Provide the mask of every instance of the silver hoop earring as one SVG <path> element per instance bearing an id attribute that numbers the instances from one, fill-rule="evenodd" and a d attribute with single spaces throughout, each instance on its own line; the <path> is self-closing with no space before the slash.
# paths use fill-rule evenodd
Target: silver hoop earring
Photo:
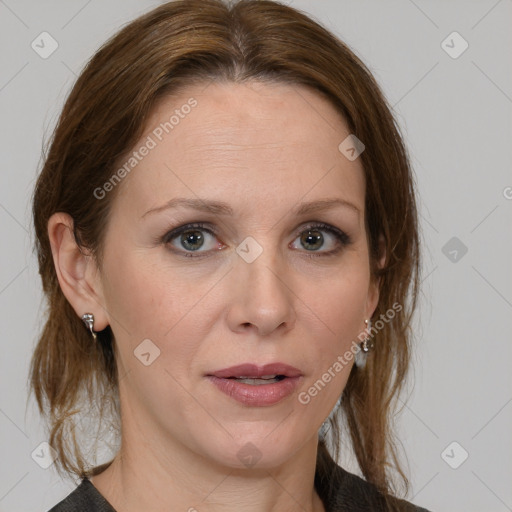
<path id="1" fill-rule="evenodd" d="M 91 313 L 86 313 L 82 316 L 82 320 L 91 333 L 92 335 L 94 340 L 96 340 L 97 336 L 93 329 L 94 325 L 94 315 Z"/>
<path id="2" fill-rule="evenodd" d="M 371 319 L 365 320 L 366 328 L 366 337 L 359 345 L 359 350 L 356 352 L 354 360 L 355 364 L 358 368 L 365 368 L 368 352 L 374 348 L 374 345 L 371 339 Z"/>

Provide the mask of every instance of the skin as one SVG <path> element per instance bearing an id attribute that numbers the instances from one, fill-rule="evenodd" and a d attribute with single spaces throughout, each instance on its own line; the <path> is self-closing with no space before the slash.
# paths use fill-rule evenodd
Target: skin
<path id="1" fill-rule="evenodd" d="M 378 303 L 378 284 L 371 277 L 364 213 L 365 181 L 360 159 L 351 162 L 338 151 L 338 146 L 350 133 L 342 118 L 323 97 L 305 88 L 283 84 L 250 82 L 245 84 L 219 83 L 191 87 L 158 103 L 136 150 L 156 127 L 193 96 L 198 103 L 119 184 L 106 232 L 103 265 L 99 269 L 91 255 L 80 252 L 72 236 L 70 217 L 60 212 L 51 217 L 48 227 L 55 265 L 62 290 L 80 318 L 86 312 L 94 313 L 96 332 L 110 324 L 116 341 L 123 437 L 121 449 L 110 466 L 91 481 L 118 511 L 155 510 L 242 511 L 321 511 L 325 509 L 313 486 L 319 427 L 332 410 L 346 384 L 353 363 L 348 364 L 306 405 L 299 403 L 298 394 L 309 389 L 363 331 Z M 276 405 L 254 408 L 238 403 L 215 388 L 204 374 L 247 361 L 262 364 L 280 361 L 301 369 L 302 377 L 297 391 Z M 204 245 L 189 258 L 179 236 L 167 244 L 157 241 L 173 229 L 192 222 L 204 222 L 218 230 L 214 236 L 203 230 Z M 182 207 L 143 215 L 177 197 L 224 201 L 232 207 L 233 215 L 205 213 Z M 345 245 L 321 227 L 320 240 L 307 247 L 305 226 L 319 221 L 344 231 L 351 240 Z M 300 202 L 338 198 L 351 204 L 299 216 L 292 211 Z M 147 367 L 133 353 L 143 339 L 151 339 L 161 354 Z M 264 251 L 250 264 L 238 255 L 236 247 L 250 235 Z M 261 457 L 253 467 L 245 466 L 236 453 L 250 442 Z M 321 255 L 338 247 L 336 255 Z"/>

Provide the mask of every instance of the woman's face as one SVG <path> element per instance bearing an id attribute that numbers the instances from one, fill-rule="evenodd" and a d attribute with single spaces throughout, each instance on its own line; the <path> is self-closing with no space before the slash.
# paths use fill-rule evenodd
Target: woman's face
<path id="1" fill-rule="evenodd" d="M 305 447 L 316 445 L 317 431 L 338 400 L 347 381 L 354 360 L 339 362 L 363 330 L 377 303 L 378 293 L 371 280 L 364 214 L 365 182 L 360 159 L 348 160 L 337 147 L 351 132 L 329 103 L 314 92 L 294 85 L 250 83 L 243 84 L 221 83 L 191 87 L 160 102 L 150 118 L 143 136 L 119 167 L 126 163 L 123 181 L 112 186 L 119 187 L 108 223 L 100 281 L 105 310 L 116 339 L 124 433 L 143 432 L 141 443 L 153 442 L 164 448 L 171 444 L 225 466 L 240 467 L 257 462 L 263 467 L 277 466 Z M 268 382 L 233 378 L 284 375 Z M 229 370 L 245 363 L 253 366 Z"/>

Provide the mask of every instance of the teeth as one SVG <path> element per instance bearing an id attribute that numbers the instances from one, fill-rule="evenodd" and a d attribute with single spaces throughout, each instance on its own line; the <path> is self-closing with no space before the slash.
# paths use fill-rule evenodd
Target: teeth
<path id="1" fill-rule="evenodd" d="M 257 378 L 249 376 L 243 376 L 235 377 L 233 378 L 240 379 L 274 379 L 278 376 L 276 375 L 267 375 Z"/>
<path id="2" fill-rule="evenodd" d="M 280 381 L 276 378 L 250 378 L 240 377 L 234 379 L 238 381 L 245 384 L 256 385 L 263 385 Z"/>

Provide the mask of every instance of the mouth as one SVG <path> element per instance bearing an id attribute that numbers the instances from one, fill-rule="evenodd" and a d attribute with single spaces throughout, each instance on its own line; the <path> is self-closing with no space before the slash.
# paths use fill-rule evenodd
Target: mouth
<path id="1" fill-rule="evenodd" d="M 235 380 L 240 383 L 252 385 L 264 385 L 281 381 L 287 377 L 283 375 L 267 375 L 260 378 L 256 378 L 247 376 L 233 377 L 229 377 L 229 379 Z"/>
<path id="2" fill-rule="evenodd" d="M 250 380 L 256 382 L 250 384 L 256 385 L 270 383 L 265 381 L 279 381 L 288 378 L 300 377 L 302 374 L 300 370 L 284 363 L 277 362 L 260 366 L 250 363 L 246 363 L 215 371 L 207 375 L 212 377 L 242 380 Z"/>
<path id="3" fill-rule="evenodd" d="M 274 363 L 261 366 L 248 363 L 208 373 L 206 377 L 222 392 L 240 403 L 251 406 L 264 406 L 273 405 L 290 395 L 296 388 L 302 376 L 301 371 L 294 367 L 281 363 Z"/>

